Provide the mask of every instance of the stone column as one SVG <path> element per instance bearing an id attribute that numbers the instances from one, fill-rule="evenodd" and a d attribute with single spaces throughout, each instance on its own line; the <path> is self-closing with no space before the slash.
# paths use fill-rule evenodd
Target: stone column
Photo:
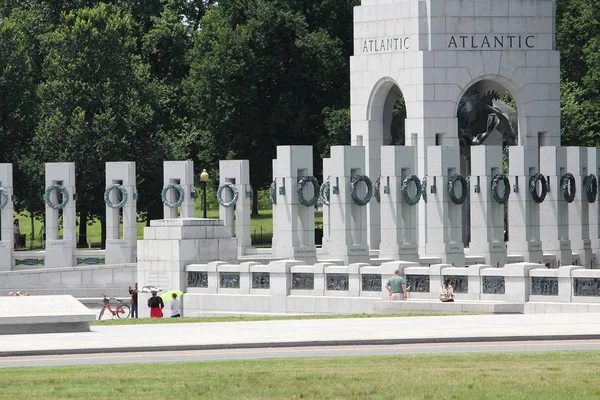
<path id="1" fill-rule="evenodd" d="M 587 268 L 592 268 L 592 251 L 590 237 L 589 225 L 590 213 L 589 214 L 590 205 L 587 201 L 584 184 L 584 179 L 588 174 L 588 152 L 586 147 L 567 147 L 567 171 L 574 175 L 576 186 L 575 200 L 567 206 L 568 210 L 568 226 L 569 232 L 568 236 L 571 242 L 571 247 L 573 252 L 579 255 L 578 265 L 584 266 Z"/>
<path id="2" fill-rule="evenodd" d="M 594 263 L 593 268 L 598 268 L 600 265 L 600 198 L 597 193 L 595 202 L 589 204 L 589 225 L 591 246 L 594 257 Z M 588 174 L 595 174 L 597 183 L 600 176 L 600 149 L 590 147 L 587 149 L 588 155 Z"/>
<path id="3" fill-rule="evenodd" d="M 243 256 L 247 248 L 251 247 L 250 222 L 252 191 L 250 186 L 249 169 L 249 160 L 220 160 L 219 163 L 220 186 L 229 183 L 234 185 L 238 192 L 238 199 L 235 205 L 229 207 L 219 206 L 220 219 L 224 220 L 225 225 L 228 229 L 231 235 L 236 237 L 238 242 L 238 256 Z M 221 194 L 223 202 L 228 202 L 232 200 L 232 193 L 228 189 L 224 189 Z"/>
<path id="4" fill-rule="evenodd" d="M 354 176 L 363 175 L 365 171 L 364 146 L 331 146 L 331 173 L 330 216 L 330 235 L 329 256 L 333 259 L 342 261 L 344 265 L 348 265 L 359 262 L 369 262 L 369 249 L 367 241 L 367 211 L 365 206 L 360 206 L 354 203 L 351 196 L 351 181 Z M 365 183 L 357 183 L 357 194 L 359 198 L 364 199 L 366 195 Z"/>
<path id="5" fill-rule="evenodd" d="M 47 202 L 45 206 L 46 212 L 45 226 L 46 232 L 46 244 L 45 267 L 49 268 L 58 267 L 70 267 L 74 265 L 74 251 L 76 247 L 76 215 L 75 164 L 71 162 L 65 163 L 45 163 L 45 178 L 46 190 L 53 185 L 57 185 L 66 189 L 66 194 L 68 198 L 65 205 L 62 209 L 62 227 L 63 231 L 61 240 L 59 233 L 60 226 L 59 222 L 59 210 L 51 207 Z M 60 204 L 65 201 L 62 194 L 56 190 L 52 190 L 48 199 L 54 204 Z"/>
<path id="6" fill-rule="evenodd" d="M 449 178 L 460 173 L 460 156 L 458 147 L 451 147 L 429 146 L 428 150 L 427 201 L 427 235 L 426 250 L 427 256 L 439 257 L 443 264 L 453 264 L 457 266 L 465 266 L 464 247 L 462 237 L 462 205 L 454 204 L 450 199 L 448 188 Z M 456 197 L 462 197 L 462 188 L 458 182 L 454 184 Z"/>
<path id="7" fill-rule="evenodd" d="M 537 147 L 511 146 L 509 150 L 509 178 L 513 186 L 508 205 L 508 253 L 523 255 L 525 262 L 539 263 L 543 262 L 542 248 L 540 238 L 540 212 L 539 205 L 533 201 L 529 191 L 529 178 L 538 172 L 538 164 L 539 156 Z"/>
<path id="8" fill-rule="evenodd" d="M 164 168 L 163 177 L 164 186 L 172 184 L 177 184 L 183 189 L 184 195 L 184 199 L 182 203 L 179 207 L 170 208 L 164 205 L 164 219 L 180 218 L 194 218 L 195 214 L 195 199 L 196 193 L 194 189 L 194 172 L 193 161 L 188 160 L 186 161 L 165 161 L 163 164 Z M 166 194 L 167 200 L 172 203 L 176 202 L 178 198 L 176 191 L 171 189 Z M 178 215 L 178 208 L 181 210 L 180 215 Z"/>
<path id="9" fill-rule="evenodd" d="M 323 223 L 323 229 L 322 248 L 324 253 L 328 253 L 329 245 L 331 239 L 330 234 L 331 225 L 330 222 L 330 206 L 323 203 L 322 213 Z M 331 158 L 323 158 L 323 182 L 327 182 L 330 178 L 332 166 L 331 165 Z M 330 181 L 329 198 L 331 198 L 331 183 Z"/>
<path id="10" fill-rule="evenodd" d="M 561 188 L 561 179 L 567 172 L 567 153 L 565 147 L 547 146 L 542 146 L 540 149 L 540 172 L 546 177 L 548 184 L 548 192 L 545 200 L 540 205 L 540 237 L 544 253 L 554 255 L 556 259 L 556 263 L 553 267 L 572 264 L 572 255 L 571 244 L 569 238 L 569 229 L 568 204 L 564 198 Z"/>
<path id="11" fill-rule="evenodd" d="M 106 189 L 113 185 L 122 185 L 127 194 L 127 200 L 122 208 L 112 208 L 106 205 L 106 264 L 113 264 L 132 263 L 136 262 L 137 236 L 137 211 L 136 166 L 135 162 L 106 162 Z M 118 204 L 120 200 L 117 189 L 113 189 L 110 193 L 109 198 L 113 204 Z M 121 212 L 123 219 L 123 232 L 121 236 L 121 225 L 120 220 Z"/>
<path id="12" fill-rule="evenodd" d="M 274 257 L 306 261 L 308 263 L 316 263 L 316 250 L 314 238 L 314 207 L 306 207 L 300 203 L 297 193 L 298 181 L 305 176 L 313 176 L 312 157 L 312 146 L 277 146 L 277 161 L 274 173 L 277 189 L 277 203 L 274 207 L 273 219 L 278 221 L 274 226 L 273 236 L 278 238 L 273 245 L 273 253 Z M 304 198 L 310 200 L 318 189 L 308 182 L 303 189 Z"/>
<path id="13" fill-rule="evenodd" d="M 475 146 L 471 147 L 471 170 L 470 193 L 471 215 L 471 239 L 469 247 L 471 255 L 479 255 L 485 257 L 485 263 L 494 266 L 504 266 L 507 257 L 506 246 L 504 240 L 504 205 L 494 200 L 492 189 L 492 182 L 497 175 L 503 174 L 502 153 L 502 146 Z M 498 181 L 497 195 L 501 197 L 511 191 L 510 184 L 505 187 L 503 180 Z"/>
<path id="14" fill-rule="evenodd" d="M 402 190 L 403 181 L 416 173 L 414 148 L 402 146 L 382 146 L 381 151 L 381 169 L 382 173 L 380 187 L 381 209 L 381 233 L 380 258 L 390 258 L 394 260 L 410 261 L 419 262 L 417 238 L 417 204 L 409 204 L 403 199 Z M 416 184 L 408 182 L 408 192 L 409 198 L 414 198 L 417 194 Z"/>
<path id="15" fill-rule="evenodd" d="M 4 188 L 7 198 L 0 197 L 0 206 L 3 201 L 7 202 L 0 211 L 0 271 L 10 271 L 13 266 L 14 233 L 13 229 L 14 205 L 12 200 L 13 192 L 13 181 L 12 164 L 6 163 L 0 163 L 0 188 Z"/>

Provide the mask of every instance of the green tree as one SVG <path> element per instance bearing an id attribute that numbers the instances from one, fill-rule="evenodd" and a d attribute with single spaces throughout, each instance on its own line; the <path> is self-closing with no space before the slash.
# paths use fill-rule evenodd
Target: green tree
<path id="1" fill-rule="evenodd" d="M 257 191 L 268 187 L 271 181 L 272 160 L 277 145 L 316 143 L 325 131 L 323 110 L 328 106 L 347 105 L 348 92 L 341 94 L 339 82 L 348 76 L 342 42 L 322 28 L 311 29 L 302 10 L 303 1 L 250 0 L 246 1 L 225 1 L 211 8 L 204 18 L 190 55 L 191 65 L 190 76 L 184 85 L 192 108 L 196 131 L 203 146 L 197 157 L 215 168 L 219 159 L 230 158 L 249 159 L 251 164 L 251 182 L 257 199 Z M 256 201 L 253 208 L 254 215 L 258 212 Z"/>
<path id="2" fill-rule="evenodd" d="M 49 51 L 44 63 L 44 82 L 39 86 L 40 116 L 34 139 L 35 158 L 43 162 L 75 161 L 80 220 L 79 245 L 86 245 L 86 223 L 92 218 L 99 218 L 104 223 L 105 207 L 103 201 L 105 161 L 135 160 L 142 168 L 138 167 L 141 207 L 143 211 L 143 199 L 152 197 L 143 188 L 149 179 L 144 179 L 160 166 L 159 162 L 165 155 L 163 142 L 152 125 L 154 113 L 147 101 L 148 95 L 145 84 L 149 79 L 149 71 L 136 54 L 136 38 L 133 34 L 134 23 L 130 15 L 111 5 L 102 3 L 92 8 L 84 8 L 64 14 L 61 24 L 53 31 L 44 36 L 44 44 Z"/>

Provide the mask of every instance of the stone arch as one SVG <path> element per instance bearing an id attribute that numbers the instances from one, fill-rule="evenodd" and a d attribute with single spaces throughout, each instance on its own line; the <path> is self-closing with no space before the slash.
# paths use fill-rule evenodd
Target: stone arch
<path id="1" fill-rule="evenodd" d="M 370 94 L 367 105 L 365 118 L 369 124 L 369 140 L 381 140 L 383 145 L 390 145 L 394 139 L 391 134 L 392 120 L 392 114 L 397 101 L 400 98 L 404 99 L 404 104 L 405 114 L 408 115 L 408 105 L 400 84 L 392 78 L 388 77 L 384 77 L 377 81 L 373 87 Z"/>

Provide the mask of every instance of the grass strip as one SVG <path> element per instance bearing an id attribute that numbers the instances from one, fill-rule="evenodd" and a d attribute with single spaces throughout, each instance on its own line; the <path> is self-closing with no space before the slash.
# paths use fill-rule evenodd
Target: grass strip
<path id="1" fill-rule="evenodd" d="M 41 368 L 17 368 L 0 373 L 0 398 L 55 399 L 129 399 L 136 398 L 159 399 L 362 399 L 511 399 L 541 399 L 546 400 L 593 399 L 600 398 L 600 388 L 597 378 L 600 373 L 600 353 L 595 351 L 571 351 L 567 352 L 521 353 L 491 353 L 362 357 L 305 358 L 210 362 L 112 365 Z"/>
<path id="2" fill-rule="evenodd" d="M 448 316 L 454 314 L 428 313 L 405 313 L 401 314 L 353 314 L 335 315 L 331 314 L 323 315 L 292 315 L 288 316 L 284 315 L 278 316 L 234 316 L 212 317 L 195 317 L 173 318 L 166 317 L 162 318 L 116 319 L 110 319 L 99 321 L 92 321 L 91 325 L 126 325 L 149 324 L 167 324 L 190 323 L 234 322 L 247 321 L 291 320 L 339 319 L 358 318 L 368 319 L 373 318 L 413 317 L 436 316 Z M 471 315 L 462 312 L 460 315 Z"/>

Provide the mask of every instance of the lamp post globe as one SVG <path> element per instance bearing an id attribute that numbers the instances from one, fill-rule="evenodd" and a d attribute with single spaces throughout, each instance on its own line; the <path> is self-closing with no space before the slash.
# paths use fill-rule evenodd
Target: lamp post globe
<path id="1" fill-rule="evenodd" d="M 209 179 L 209 175 L 206 170 L 207 169 L 203 169 L 202 173 L 200 175 L 200 179 L 202 184 L 203 194 L 203 218 L 207 218 L 207 211 L 206 192 L 206 186 L 207 182 Z"/>

